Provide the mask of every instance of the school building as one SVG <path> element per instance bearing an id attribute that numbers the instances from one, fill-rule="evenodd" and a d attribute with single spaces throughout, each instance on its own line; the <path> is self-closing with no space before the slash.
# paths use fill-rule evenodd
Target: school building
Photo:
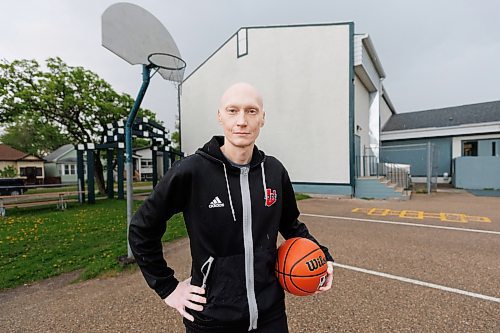
<path id="1" fill-rule="evenodd" d="M 321 194 L 354 195 L 362 186 L 356 165 L 357 161 L 365 151 L 378 155 L 381 127 L 395 111 L 382 82 L 386 75 L 369 34 L 356 34 L 353 22 L 340 23 L 300 25 L 244 27 L 237 31 L 183 81 L 180 88 L 180 129 L 182 150 L 191 155 L 214 134 L 223 134 L 216 117 L 220 96 L 229 85 L 241 81 L 250 82 L 263 93 L 266 123 L 257 142 L 259 148 L 281 160 L 287 168 L 296 191 Z M 400 196 L 401 192 L 396 193 L 390 188 L 389 196 Z"/>
<path id="2" fill-rule="evenodd" d="M 500 101 L 489 102 L 397 114 L 392 115 L 383 128 L 381 136 L 382 146 L 381 154 L 383 159 L 389 159 L 394 162 L 411 164 L 411 173 L 414 181 L 425 177 L 427 173 L 427 155 L 425 150 L 419 148 L 428 145 L 432 145 L 435 152 L 433 167 L 439 182 L 452 183 L 455 187 L 469 189 L 500 189 Z"/>

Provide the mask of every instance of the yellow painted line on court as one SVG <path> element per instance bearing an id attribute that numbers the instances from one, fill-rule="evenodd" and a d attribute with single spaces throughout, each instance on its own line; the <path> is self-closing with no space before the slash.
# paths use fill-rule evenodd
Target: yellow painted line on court
<path id="1" fill-rule="evenodd" d="M 423 220 L 426 219 L 436 219 L 443 222 L 467 223 L 472 222 L 487 223 L 491 223 L 491 221 L 488 217 L 478 216 L 472 216 L 464 214 L 458 213 L 435 212 L 431 212 L 408 210 L 395 210 L 384 208 L 354 208 L 351 212 L 362 213 L 371 216 L 392 216 L 409 219 Z"/>

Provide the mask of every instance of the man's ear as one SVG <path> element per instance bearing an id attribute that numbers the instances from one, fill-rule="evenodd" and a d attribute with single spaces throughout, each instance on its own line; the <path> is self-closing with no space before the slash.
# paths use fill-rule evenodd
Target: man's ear
<path id="1" fill-rule="evenodd" d="M 221 110 L 217 109 L 217 118 L 219 123 L 222 124 L 221 115 L 220 111 Z"/>

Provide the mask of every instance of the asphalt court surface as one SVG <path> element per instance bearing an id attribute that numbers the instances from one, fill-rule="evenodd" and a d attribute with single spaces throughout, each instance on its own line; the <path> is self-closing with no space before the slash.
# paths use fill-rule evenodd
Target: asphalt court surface
<path id="1" fill-rule="evenodd" d="M 406 202 L 350 199 L 326 199 L 316 198 L 300 201 L 301 218 L 319 241 L 329 247 L 336 261 L 333 289 L 326 293 L 306 297 L 286 296 L 288 320 L 291 333 L 350 332 L 500 332 L 500 282 L 500 197 L 476 197 L 466 192 L 414 196 Z M 155 332 L 184 333 L 183 324 L 175 310 L 168 308 L 146 285 L 139 271 L 109 278 L 95 279 L 79 283 L 67 284 L 72 279 L 63 276 L 0 293 L 0 332 Z M 190 270 L 189 240 L 182 239 L 165 245 L 165 257 L 176 273 L 178 279 L 188 278 Z M 471 216 L 487 217 L 491 222 L 469 221 L 465 223 L 442 221 L 437 218 L 410 219 L 395 213 L 378 216 L 363 214 L 373 208 L 397 211 L 460 214 Z M 491 231 L 496 233 L 478 233 L 473 230 Z"/>
<path id="2" fill-rule="evenodd" d="M 476 197 L 464 191 L 415 195 L 408 201 L 393 201 L 346 199 L 313 199 L 300 202 L 301 219 L 306 222 L 319 240 L 329 245 L 337 262 L 335 284 L 331 305 L 335 314 L 328 314 L 334 328 L 342 327 L 341 331 L 366 332 L 500 332 L 500 198 L 490 197 Z M 351 322 L 352 329 L 347 329 L 346 322 Z M 289 302 L 297 302 L 292 297 Z"/>

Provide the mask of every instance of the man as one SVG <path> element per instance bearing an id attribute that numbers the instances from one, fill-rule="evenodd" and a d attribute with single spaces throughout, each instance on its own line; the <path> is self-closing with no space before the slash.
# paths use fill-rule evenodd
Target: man
<path id="1" fill-rule="evenodd" d="M 286 170 L 276 158 L 266 155 L 254 145 L 264 124 L 265 116 L 262 97 L 255 88 L 246 83 L 237 83 L 226 90 L 221 99 L 217 115 L 225 137 L 214 137 L 194 154 L 174 164 L 132 218 L 129 237 L 132 250 L 147 282 L 168 305 L 176 309 L 183 317 L 187 332 L 268 332 L 277 333 L 288 332 L 283 290 L 277 281 L 274 271 L 278 231 L 287 239 L 293 237 L 305 237 L 315 241 L 304 224 L 297 220 L 299 215 L 292 186 Z M 191 278 L 179 283 L 172 269 L 168 267 L 163 257 L 161 239 L 166 229 L 166 221 L 176 212 L 183 212 L 190 241 L 192 261 Z M 333 260 L 326 247 L 322 247 L 328 261 L 328 274 L 325 285 L 317 292 L 322 292 L 331 288 L 333 276 Z"/>

